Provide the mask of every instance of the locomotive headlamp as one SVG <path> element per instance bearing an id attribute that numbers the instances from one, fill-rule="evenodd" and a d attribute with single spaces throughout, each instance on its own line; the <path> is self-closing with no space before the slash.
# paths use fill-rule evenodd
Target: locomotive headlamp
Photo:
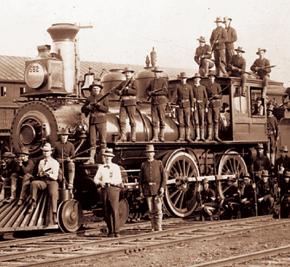
<path id="1" fill-rule="evenodd" d="M 38 88 L 39 88 L 46 83 L 47 79 L 47 72 L 45 68 L 39 63 L 35 62 L 33 62 L 28 65 L 27 65 L 24 76 L 26 84 L 31 88 L 37 89 Z"/>

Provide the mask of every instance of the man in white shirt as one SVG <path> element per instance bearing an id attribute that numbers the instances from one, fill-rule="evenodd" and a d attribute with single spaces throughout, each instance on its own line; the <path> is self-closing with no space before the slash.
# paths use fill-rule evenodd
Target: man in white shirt
<path id="1" fill-rule="evenodd" d="M 108 228 L 108 237 L 120 237 L 119 230 L 120 226 L 119 217 L 119 203 L 120 189 L 123 187 L 120 167 L 116 164 L 111 161 L 115 155 L 113 153 L 113 149 L 107 148 L 103 153 L 105 164 L 100 165 L 94 178 L 94 181 L 96 184 L 101 186 L 104 214 L 104 218 Z"/>
<path id="2" fill-rule="evenodd" d="M 36 207 L 36 203 L 38 190 L 45 190 L 47 187 L 48 189 L 50 204 L 53 214 L 53 223 L 56 224 L 57 222 L 57 212 L 58 190 L 58 185 L 59 165 L 58 161 L 51 157 L 52 152 L 53 150 L 50 143 L 46 143 L 42 148 L 44 158 L 39 162 L 38 169 L 37 180 L 32 181 L 31 186 L 32 199 L 31 200 L 31 206 L 28 212 L 31 213 Z"/>

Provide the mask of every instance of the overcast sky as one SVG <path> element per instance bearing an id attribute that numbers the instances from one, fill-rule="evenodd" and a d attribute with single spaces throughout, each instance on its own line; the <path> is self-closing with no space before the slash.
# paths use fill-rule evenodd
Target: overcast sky
<path id="1" fill-rule="evenodd" d="M 1 0 L 0 33 L 1 38 L 0 55 L 33 56 L 37 55 L 36 46 L 42 44 L 52 44 L 46 29 L 54 23 L 65 22 L 75 23 L 83 25 L 92 25 L 94 29 L 84 29 L 79 32 L 80 54 L 81 60 L 119 63 L 144 64 L 145 56 L 150 52 L 152 45 L 156 47 L 159 66 L 191 68 L 193 74 L 197 66 L 193 61 L 194 50 L 198 44 L 196 40 L 200 35 L 204 35 L 208 40 L 215 25 L 214 21 L 217 16 L 228 16 L 233 19 L 232 26 L 237 30 L 238 38 L 236 45 L 242 46 L 246 50 L 247 70 L 256 58 L 257 47 L 267 48 L 267 57 L 273 65 L 278 65 L 271 73 L 272 79 L 284 81 L 285 85 L 290 86 L 290 20 L 290 2 L 286 0 L 218 0 L 124 0 L 118 1 L 111 0 Z"/>

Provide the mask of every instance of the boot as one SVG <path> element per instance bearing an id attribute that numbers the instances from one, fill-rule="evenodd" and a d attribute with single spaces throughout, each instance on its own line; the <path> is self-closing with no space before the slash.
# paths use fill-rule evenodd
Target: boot
<path id="1" fill-rule="evenodd" d="M 186 138 L 185 136 L 186 141 L 190 142 L 188 143 L 193 143 L 194 142 L 191 138 L 190 136 L 191 134 L 190 128 L 186 128 L 185 131 Z"/>
<path id="2" fill-rule="evenodd" d="M 175 141 L 179 142 L 181 142 L 185 141 L 185 131 L 184 127 L 179 127 L 179 138 Z"/>
<path id="3" fill-rule="evenodd" d="M 158 128 L 153 128 L 153 138 L 152 136 L 151 142 L 158 142 Z"/>
<path id="4" fill-rule="evenodd" d="M 85 164 L 94 164 L 95 162 L 95 158 L 96 148 L 94 147 L 90 149 L 90 156 L 89 160 L 84 163 Z"/>
<path id="5" fill-rule="evenodd" d="M 196 134 L 195 141 L 199 141 L 200 139 L 200 127 L 196 127 Z"/>
<path id="6" fill-rule="evenodd" d="M 136 127 L 135 126 L 131 126 L 131 140 L 132 142 L 136 142 Z"/>
<path id="7" fill-rule="evenodd" d="M 219 137 L 219 131 L 218 127 L 220 126 L 216 125 L 215 124 L 214 131 L 214 139 L 219 142 L 223 142 L 222 141 Z"/>
<path id="8" fill-rule="evenodd" d="M 159 140 L 162 142 L 166 141 L 164 139 L 165 130 L 164 132 L 165 129 L 164 128 L 160 128 L 159 136 Z"/>
<path id="9" fill-rule="evenodd" d="M 155 219 L 156 220 L 155 229 L 157 231 L 162 231 L 162 214 L 158 214 Z"/>
<path id="10" fill-rule="evenodd" d="M 116 141 L 119 142 L 123 142 L 127 141 L 126 134 L 126 127 L 122 125 L 120 127 L 120 138 Z"/>
<path id="11" fill-rule="evenodd" d="M 206 140 L 207 141 L 212 141 L 213 135 L 212 137 L 213 131 L 213 130 L 211 126 L 212 125 L 209 125 L 208 130 L 208 136 Z"/>
<path id="12" fill-rule="evenodd" d="M 200 139 L 201 141 L 205 141 L 204 132 L 204 127 L 201 127 L 200 132 Z"/>

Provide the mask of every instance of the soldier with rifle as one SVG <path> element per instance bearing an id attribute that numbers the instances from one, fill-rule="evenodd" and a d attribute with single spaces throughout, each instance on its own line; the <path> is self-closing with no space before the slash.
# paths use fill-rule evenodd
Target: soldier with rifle
<path id="1" fill-rule="evenodd" d="M 274 108 L 272 104 L 269 104 L 267 108 L 267 133 L 269 141 L 268 150 L 267 152 L 270 154 L 270 160 L 272 165 L 274 166 L 275 164 L 275 160 L 277 148 L 277 143 L 279 139 L 279 130 L 277 118 L 273 115 L 273 108 Z"/>
<path id="2" fill-rule="evenodd" d="M 226 17 L 224 17 L 225 30 L 226 30 L 227 35 L 227 39 L 225 44 L 226 48 L 226 61 L 227 65 L 228 65 L 232 58 L 234 54 L 234 42 L 238 41 L 237 40 L 237 35 L 236 30 L 232 27 L 231 26 L 232 18 Z"/>
<path id="3" fill-rule="evenodd" d="M 115 89 L 116 94 L 120 96 L 121 103 L 120 104 L 119 118 L 120 122 L 120 138 L 116 142 L 122 142 L 127 141 L 126 132 L 126 117 L 129 116 L 129 121 L 131 128 L 131 141 L 134 142 L 136 141 L 136 121 L 135 123 L 136 105 L 137 101 L 136 99 L 137 89 L 136 82 L 133 78 L 134 71 L 127 68 L 125 68 L 122 73 L 126 75 L 126 81 L 121 82 Z"/>
<path id="4" fill-rule="evenodd" d="M 250 69 L 252 70 L 257 77 L 257 78 L 262 79 L 263 93 L 263 97 L 265 100 L 266 96 L 267 88 L 270 77 L 271 68 L 275 67 L 273 66 L 271 66 L 269 60 L 265 58 L 266 49 L 264 49 L 258 48 L 258 51 L 255 53 L 259 56 L 258 57 L 254 62 Z"/>
<path id="5" fill-rule="evenodd" d="M 236 54 L 234 55 L 232 55 L 230 60 L 229 60 L 227 68 L 229 72 L 229 76 L 234 77 L 241 77 L 241 94 L 239 95 L 245 96 L 246 94 L 246 90 L 245 85 L 247 77 L 247 72 L 245 71 L 246 67 L 246 62 L 242 54 L 246 52 L 239 46 L 236 50 L 235 48 Z"/>
<path id="6" fill-rule="evenodd" d="M 211 47 L 213 49 L 211 49 L 214 54 L 216 70 L 217 71 L 217 75 L 220 76 L 228 77 L 228 75 L 225 67 L 226 67 L 225 45 L 225 44 L 227 40 L 227 34 L 226 30 L 222 27 L 223 19 L 222 21 L 221 17 L 217 17 L 215 22 L 217 26 L 212 32 L 210 39 Z"/>
<path id="7" fill-rule="evenodd" d="M 164 143 L 165 125 L 165 112 L 168 101 L 168 84 L 165 78 L 161 77 L 160 74 L 163 71 L 155 67 L 151 70 L 153 71 L 155 76 L 147 89 L 147 93 L 151 99 L 151 112 L 153 128 L 153 136 L 151 142 L 156 142 L 159 140 Z"/>
<path id="8" fill-rule="evenodd" d="M 207 45 L 206 42 L 205 37 L 201 36 L 201 37 L 197 39 L 199 41 L 199 45 L 196 49 L 194 58 L 195 62 L 199 65 L 199 73 L 202 77 L 206 77 L 208 75 L 209 69 L 213 68 L 214 67 L 214 63 L 212 59 L 211 58 L 212 53 L 211 52 L 211 47 L 208 43 Z"/>
<path id="9" fill-rule="evenodd" d="M 275 169 L 275 174 L 277 177 L 279 186 L 280 186 L 282 181 L 283 181 L 283 176 L 286 171 L 290 171 L 290 159 L 288 155 L 288 149 L 287 145 L 285 145 L 280 148 L 280 156 L 275 162 L 275 166 L 274 171 Z"/>
<path id="10" fill-rule="evenodd" d="M 284 178 L 281 183 L 281 195 L 280 193 L 281 201 L 281 217 L 284 218 L 288 218 L 290 213 L 290 171 L 285 171 L 283 178 Z"/>
<path id="11" fill-rule="evenodd" d="M 90 142 L 91 147 L 90 152 L 90 158 L 85 164 L 95 164 L 96 145 L 97 137 L 97 132 L 99 135 L 99 139 L 100 143 L 101 151 L 106 148 L 106 139 L 107 131 L 106 127 L 107 119 L 106 115 L 109 109 L 107 96 L 112 92 L 108 92 L 105 96 L 101 93 L 102 85 L 93 83 L 89 88 L 91 94 L 86 100 L 84 104 L 80 110 L 87 116 L 90 114 L 89 124 Z"/>

